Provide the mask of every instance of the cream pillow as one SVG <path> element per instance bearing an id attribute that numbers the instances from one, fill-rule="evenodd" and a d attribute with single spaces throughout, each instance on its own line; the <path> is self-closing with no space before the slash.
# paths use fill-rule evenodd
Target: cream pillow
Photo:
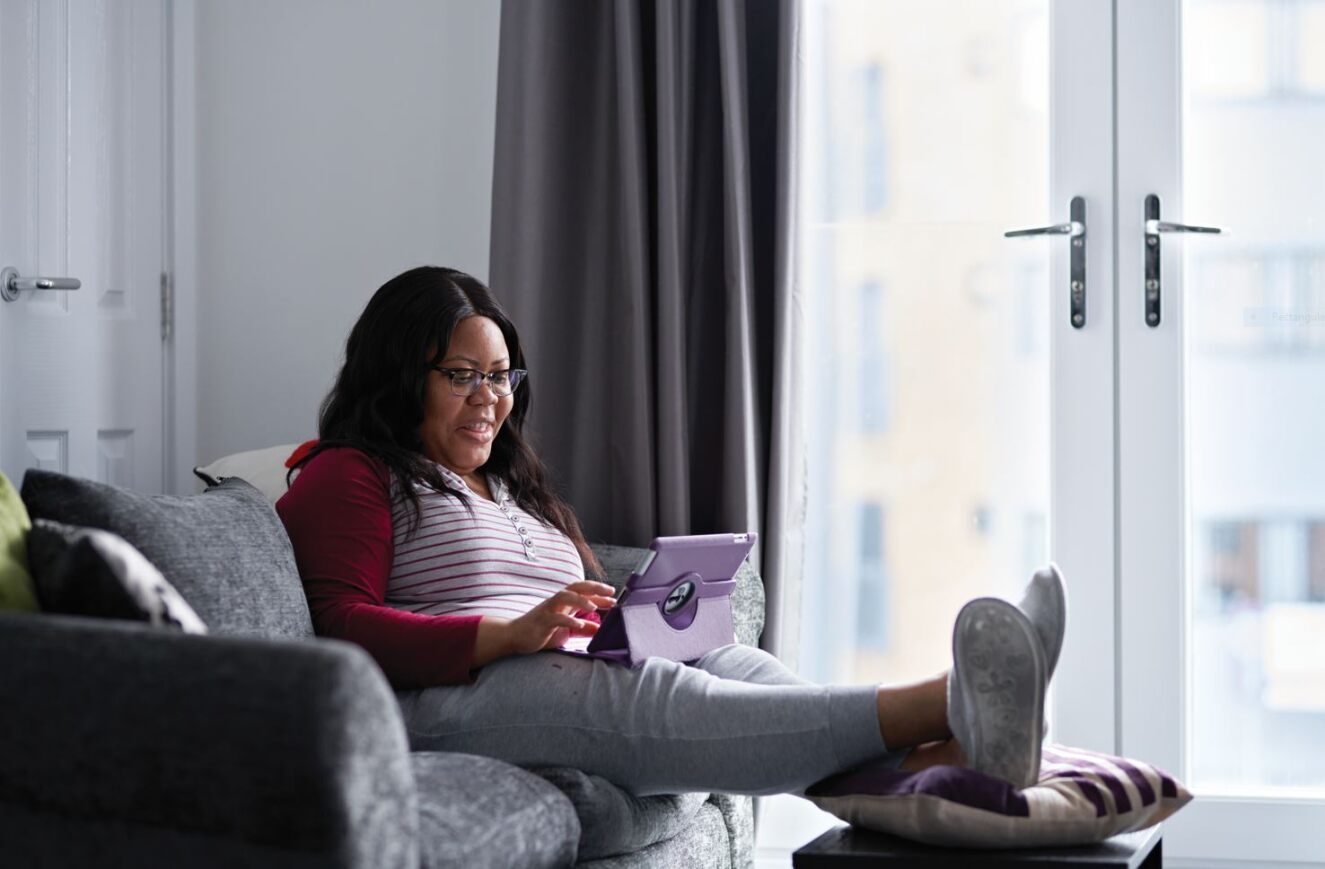
<path id="1" fill-rule="evenodd" d="M 1191 792 L 1160 768 L 1138 761 L 1049 743 L 1043 748 L 1041 774 L 1037 783 L 1020 791 L 1008 783 L 965 768 L 943 765 L 916 772 L 901 772 L 870 763 L 826 779 L 807 789 L 806 796 L 820 808 L 852 824 L 933 845 L 981 848 L 1016 848 L 1088 844 L 1158 824 L 1192 800 Z"/>
<path id="2" fill-rule="evenodd" d="M 286 482 L 287 467 L 286 462 L 301 445 L 293 443 L 268 448 L 238 453 L 223 457 L 207 465 L 194 468 L 194 473 L 207 485 L 215 485 L 227 478 L 239 477 L 261 491 L 268 501 L 274 504 L 288 489 Z M 291 480 L 298 475 L 297 470 Z"/>

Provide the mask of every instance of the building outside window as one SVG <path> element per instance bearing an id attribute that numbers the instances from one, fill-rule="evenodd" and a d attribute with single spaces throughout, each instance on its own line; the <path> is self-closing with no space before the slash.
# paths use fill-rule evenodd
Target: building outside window
<path id="1" fill-rule="evenodd" d="M 888 586 L 887 578 L 885 511 L 880 503 L 868 502 L 859 506 L 859 538 L 857 604 L 857 643 L 860 648 L 881 651 L 887 650 L 889 633 Z"/>
<path id="2" fill-rule="evenodd" d="M 877 282 L 867 281 L 860 288 L 859 378 L 860 382 L 860 427 L 863 433 L 882 433 L 887 429 L 890 417 L 889 380 L 891 373 L 887 364 L 886 341 L 884 327 L 884 297 L 882 289 Z"/>

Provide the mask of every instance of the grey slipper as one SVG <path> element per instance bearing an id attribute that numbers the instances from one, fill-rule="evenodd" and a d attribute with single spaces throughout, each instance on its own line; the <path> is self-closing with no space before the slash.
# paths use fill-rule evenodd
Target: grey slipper
<path id="1" fill-rule="evenodd" d="M 1067 614 L 1065 587 L 1061 572 L 1055 563 L 1051 562 L 1046 566 L 1036 571 L 1027 585 L 1019 607 L 1028 616 L 1040 638 L 1045 655 L 1046 667 L 1046 683 L 1052 680 L 1064 640 Z"/>
<path id="2" fill-rule="evenodd" d="M 958 614 L 953 633 L 953 667 L 948 680 L 948 723 L 972 768 L 1023 789 L 1039 779 L 1046 679 L 1045 654 L 1034 626 L 1022 611 L 1004 599 L 978 598 L 968 602 Z"/>

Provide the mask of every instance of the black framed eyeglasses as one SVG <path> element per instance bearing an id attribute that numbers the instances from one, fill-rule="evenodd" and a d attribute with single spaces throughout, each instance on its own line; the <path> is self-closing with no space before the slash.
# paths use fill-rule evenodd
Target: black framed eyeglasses
<path id="1" fill-rule="evenodd" d="M 452 393 L 457 396 L 470 396 L 477 392 L 485 380 L 496 395 L 505 397 L 512 394 L 527 374 L 526 369 L 511 369 L 486 373 L 472 368 L 449 368 L 433 365 L 431 368 L 449 377 Z"/>

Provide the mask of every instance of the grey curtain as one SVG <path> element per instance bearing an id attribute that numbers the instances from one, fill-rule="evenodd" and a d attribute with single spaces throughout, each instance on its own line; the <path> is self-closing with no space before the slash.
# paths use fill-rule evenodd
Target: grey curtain
<path id="1" fill-rule="evenodd" d="M 504 0 L 501 18 L 490 277 L 492 285 L 522 332 L 534 398 L 528 430 L 592 540 L 644 547 L 657 535 L 757 530 L 762 540 L 754 561 L 764 576 L 769 607 L 763 646 L 793 663 L 804 503 L 804 454 L 794 406 L 799 308 L 792 260 L 795 1 L 791 0 Z"/>

